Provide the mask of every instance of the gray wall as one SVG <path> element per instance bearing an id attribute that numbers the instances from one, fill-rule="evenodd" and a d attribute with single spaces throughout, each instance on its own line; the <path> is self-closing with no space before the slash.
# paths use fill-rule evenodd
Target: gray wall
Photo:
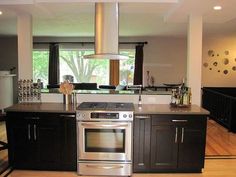
<path id="1" fill-rule="evenodd" d="M 16 71 L 15 69 L 12 73 L 17 74 L 18 72 L 18 55 L 17 40 L 17 36 L 1 36 L 0 39 L 0 70 L 9 70 L 14 67 L 16 67 Z M 17 101 L 17 75 L 13 80 L 14 84 L 13 82 L 14 102 L 15 104 Z"/>

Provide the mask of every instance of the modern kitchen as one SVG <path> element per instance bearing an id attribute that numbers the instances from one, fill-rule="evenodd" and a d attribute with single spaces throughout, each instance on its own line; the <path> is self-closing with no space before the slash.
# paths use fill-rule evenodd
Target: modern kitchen
<path id="1" fill-rule="evenodd" d="M 236 17 L 233 8 L 236 4 L 233 0 L 225 1 L 219 0 L 201 1 L 189 0 L 145 0 L 97 1 L 90 2 L 82 0 L 27 0 L 19 1 L 0 1 L 0 116 L 0 175 L 5 177 L 63 176 L 170 176 L 235 176 L 236 152 L 236 128 L 235 111 L 236 101 L 235 96 L 236 58 L 235 37 Z"/>

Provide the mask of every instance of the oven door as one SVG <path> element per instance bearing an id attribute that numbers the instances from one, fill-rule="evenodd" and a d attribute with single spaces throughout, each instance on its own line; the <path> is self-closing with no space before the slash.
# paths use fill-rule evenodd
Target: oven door
<path id="1" fill-rule="evenodd" d="M 77 143 L 79 145 L 78 152 L 79 160 L 112 160 L 127 161 L 131 161 L 131 140 L 132 122 L 78 122 L 77 126 L 78 130 Z"/>

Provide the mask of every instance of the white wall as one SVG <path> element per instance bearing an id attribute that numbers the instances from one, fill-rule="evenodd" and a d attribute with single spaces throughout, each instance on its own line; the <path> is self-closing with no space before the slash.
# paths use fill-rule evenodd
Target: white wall
<path id="1" fill-rule="evenodd" d="M 236 37 L 231 36 L 225 37 L 220 36 L 217 36 L 213 37 L 207 37 L 203 38 L 203 52 L 202 79 L 202 86 L 209 87 L 236 87 L 236 71 L 232 71 L 232 67 L 236 66 Z M 208 50 L 212 50 L 215 52 L 211 55 L 208 55 Z M 229 63 L 225 65 L 224 62 L 225 58 L 229 60 Z M 226 74 L 224 74 L 224 70 L 226 70 L 229 72 Z M 229 51 L 229 54 L 225 53 L 225 51 Z M 208 65 L 206 68 L 204 65 L 204 63 Z M 214 62 L 217 62 L 217 66 L 216 63 L 214 66 Z"/>
<path id="2" fill-rule="evenodd" d="M 161 85 L 164 83 L 181 83 L 184 77 L 185 78 L 186 77 L 187 59 L 187 39 L 185 38 L 158 37 L 157 37 L 149 37 L 151 38 L 147 38 L 148 43 L 149 44 L 145 46 L 144 51 L 144 81 L 144 85 L 147 85 L 146 74 L 147 71 L 150 71 L 150 76 L 153 76 L 155 81 L 155 85 Z"/>

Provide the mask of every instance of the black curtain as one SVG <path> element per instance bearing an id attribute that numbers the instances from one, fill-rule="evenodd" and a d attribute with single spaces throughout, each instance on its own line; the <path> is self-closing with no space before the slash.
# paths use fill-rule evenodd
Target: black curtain
<path id="1" fill-rule="evenodd" d="M 59 75 L 60 77 L 59 68 L 59 44 L 55 43 L 51 43 L 49 47 L 49 82 L 48 84 L 52 86 L 52 85 L 56 85 L 59 84 Z"/>
<path id="2" fill-rule="evenodd" d="M 134 85 L 142 85 L 142 81 L 143 81 L 142 77 L 143 73 L 143 45 L 137 45 L 136 48 L 135 57 L 135 61 L 134 76 Z"/>

